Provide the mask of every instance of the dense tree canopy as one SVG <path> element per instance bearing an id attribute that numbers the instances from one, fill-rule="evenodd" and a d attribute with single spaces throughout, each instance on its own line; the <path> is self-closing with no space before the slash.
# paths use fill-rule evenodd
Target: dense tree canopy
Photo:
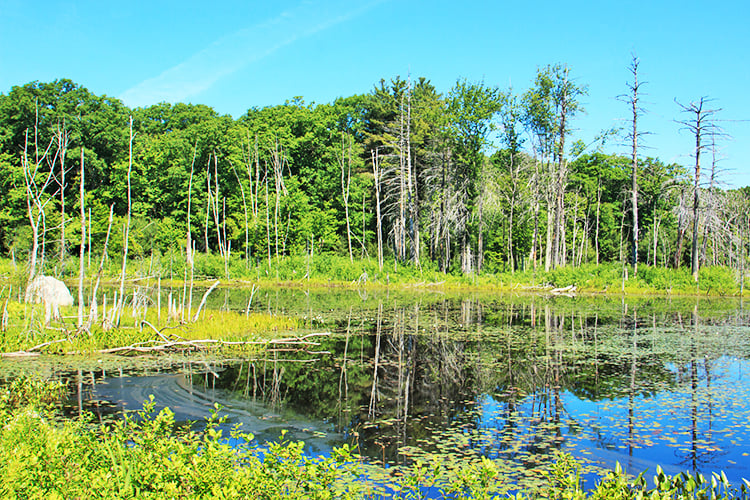
<path id="1" fill-rule="evenodd" d="M 481 82 L 460 81 L 442 94 L 426 78 L 381 80 L 370 93 L 341 98 L 330 104 L 311 104 L 298 97 L 279 105 L 250 109 L 236 120 L 203 105 L 161 103 L 131 110 L 116 98 L 95 95 L 69 79 L 15 86 L 0 99 L 0 253 L 22 257 L 31 251 L 33 238 L 41 238 L 42 261 L 49 265 L 72 254 L 80 242 L 79 187 L 81 158 L 85 158 L 85 191 L 93 249 L 102 248 L 110 205 L 117 219 L 127 216 L 127 174 L 132 168 L 131 243 L 135 255 L 185 251 L 188 235 L 197 252 L 244 256 L 247 267 L 291 256 L 334 252 L 360 258 L 373 258 L 380 249 L 397 262 L 416 266 L 431 265 L 445 272 L 489 272 L 590 263 L 639 261 L 650 265 L 683 266 L 690 263 L 690 238 L 696 239 L 700 263 L 743 267 L 748 245 L 748 190 L 724 191 L 679 166 L 648 157 L 638 160 L 638 197 L 631 196 L 632 159 L 604 152 L 595 138 L 569 141 L 586 87 L 575 83 L 566 65 L 541 67 L 528 91 L 521 95 Z M 632 255 L 633 220 L 637 221 L 640 244 Z M 129 116 L 133 119 L 132 161 L 129 143 Z M 629 217 L 637 198 L 638 217 Z M 108 251 L 118 251 L 117 237 Z M 691 200 L 701 199 L 697 211 Z"/>

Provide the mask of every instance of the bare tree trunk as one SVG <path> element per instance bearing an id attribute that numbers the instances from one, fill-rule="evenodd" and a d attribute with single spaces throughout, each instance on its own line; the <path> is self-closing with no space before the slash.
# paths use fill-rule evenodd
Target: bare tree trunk
<path id="1" fill-rule="evenodd" d="M 229 263 L 231 255 L 231 241 L 227 238 L 226 223 L 226 197 L 222 197 L 222 218 L 223 222 L 222 229 L 224 245 L 225 246 L 224 251 L 225 276 L 228 281 L 230 279 L 229 272 Z"/>
<path id="2" fill-rule="evenodd" d="M 84 148 L 81 146 L 80 177 L 80 205 L 81 227 L 81 238 L 79 258 L 79 275 L 78 298 L 78 319 L 77 326 L 80 331 L 83 327 L 84 315 L 84 294 L 83 290 L 84 280 L 84 274 L 86 225 L 85 201 L 84 196 L 85 192 L 84 183 L 85 170 L 84 165 Z"/>
<path id="3" fill-rule="evenodd" d="M 625 254 L 623 246 L 624 242 L 625 210 L 622 211 L 621 219 L 619 235 L 619 259 L 623 266 L 625 265 Z M 623 200 L 623 205 L 625 204 L 625 200 Z"/>
<path id="4" fill-rule="evenodd" d="M 64 272 L 65 257 L 66 251 L 66 244 L 65 231 L 66 227 L 65 208 L 65 160 L 68 144 L 68 134 L 64 127 L 61 129 L 58 123 L 56 138 L 58 144 L 58 154 L 60 165 L 60 169 L 61 177 L 59 182 L 60 190 L 61 218 L 60 247 L 59 252 L 60 266 L 61 272 Z"/>
<path id="5" fill-rule="evenodd" d="M 534 160 L 534 167 L 535 169 L 533 185 L 534 186 L 532 194 L 533 198 L 533 214 L 534 226 L 530 256 L 534 271 L 536 271 L 538 262 L 539 236 L 539 216 L 540 212 L 539 193 L 539 163 L 536 157 Z"/>
<path id="6" fill-rule="evenodd" d="M 217 245 L 219 249 L 220 255 L 222 258 L 226 259 L 226 242 L 223 240 L 221 228 L 219 202 L 219 197 L 220 193 L 219 190 L 218 167 L 217 155 L 214 152 L 213 156 L 214 160 L 214 187 L 213 185 L 214 192 L 212 198 L 213 201 L 212 206 L 212 210 L 216 227 L 217 241 Z"/>
<path id="7" fill-rule="evenodd" d="M 129 159 L 127 177 L 127 219 L 124 234 L 124 241 L 122 267 L 120 279 L 119 300 L 117 307 L 116 320 L 116 324 L 119 328 L 120 322 L 120 317 L 124 302 L 124 291 L 128 252 L 129 234 L 131 222 L 131 211 L 132 207 L 131 190 L 131 177 L 133 158 L 133 154 L 132 149 L 134 136 L 133 135 L 133 119 L 131 114 L 129 121 Z"/>
<path id="8" fill-rule="evenodd" d="M 572 244 L 571 242 L 572 253 L 571 258 L 574 265 L 575 265 L 577 261 L 576 250 L 576 246 L 578 227 L 577 220 L 578 222 L 578 217 L 579 197 L 577 192 L 576 198 L 572 219 L 573 227 Z"/>
<path id="9" fill-rule="evenodd" d="M 712 156 L 711 171 L 708 192 L 707 220 L 704 226 L 702 246 L 700 257 L 700 262 L 702 266 L 706 263 L 707 245 L 711 232 L 714 208 L 715 204 L 715 191 L 714 193 L 717 173 L 717 166 L 716 147 L 715 134 L 712 134 L 712 141 L 711 148 Z M 717 252 L 714 252 L 714 259 L 716 256 Z"/>
<path id="10" fill-rule="evenodd" d="M 254 149 L 255 163 L 255 190 L 253 212 L 254 219 L 258 219 L 258 209 L 260 186 L 261 182 L 260 175 L 260 158 L 258 148 L 258 138 L 256 134 Z"/>
<path id="11" fill-rule="evenodd" d="M 38 264 L 40 240 L 44 236 L 45 208 L 51 198 L 44 199 L 45 192 L 53 180 L 53 172 L 49 171 L 41 184 L 37 183 L 37 177 L 39 173 L 39 148 L 35 141 L 35 161 L 32 167 L 28 154 L 28 129 L 25 134 L 25 141 L 21 159 L 26 197 L 27 214 L 32 231 L 32 248 L 30 252 L 26 301 L 32 300 L 28 293 L 28 287 L 36 276 Z M 41 159 L 46 158 L 47 152 L 45 152 Z"/>
<path id="12" fill-rule="evenodd" d="M 33 169 L 29 165 L 27 153 L 28 132 L 22 159 L 26 191 L 27 211 L 30 224 L 32 231 L 32 248 L 30 253 L 28 281 L 28 285 L 32 282 L 36 274 L 39 242 L 39 229 L 41 214 L 43 207 L 39 199 L 39 193 L 32 189 L 36 187 L 35 180 L 35 175 L 38 169 L 38 162 Z M 34 208 L 39 209 L 39 213 L 35 217 Z"/>
<path id="13" fill-rule="evenodd" d="M 511 193 L 509 206 L 508 226 L 509 228 L 507 237 L 508 245 L 508 263 L 511 273 L 514 273 L 515 269 L 515 263 L 513 245 L 513 229 L 517 191 L 517 183 L 518 181 L 514 163 L 514 154 L 512 149 L 510 152 L 510 166 L 509 170 L 511 175 Z"/>
<path id="14" fill-rule="evenodd" d="M 380 202 L 380 182 L 382 173 L 380 169 L 380 161 L 377 148 L 371 152 L 373 168 L 374 180 L 376 199 L 376 218 L 377 236 L 378 258 L 379 271 L 382 272 L 383 266 L 383 253 L 382 230 L 382 222 Z"/>
<path id="15" fill-rule="evenodd" d="M 209 223 L 212 204 L 211 181 L 210 166 L 211 156 L 209 155 L 206 171 L 207 178 L 206 191 L 207 198 L 206 199 L 206 214 L 204 224 L 204 228 L 205 250 L 206 254 L 210 254 L 209 239 Z"/>
<path id="16" fill-rule="evenodd" d="M 266 163 L 265 168 L 264 182 L 265 186 L 266 224 L 267 240 L 267 256 L 269 273 L 271 269 L 271 248 L 270 225 L 270 215 L 269 198 L 268 175 L 268 168 Z"/>
<path id="17" fill-rule="evenodd" d="M 249 269 L 249 235 L 248 210 L 246 200 L 245 191 L 241 180 L 234 166 L 230 160 L 230 164 L 240 187 L 243 206 L 244 216 L 245 249 L 245 257 L 246 269 Z"/>
<path id="18" fill-rule="evenodd" d="M 658 243 L 659 225 L 659 217 L 654 214 L 653 226 L 652 230 L 653 246 L 653 253 L 652 263 L 655 267 L 658 263 L 657 258 Z"/>
<path id="19" fill-rule="evenodd" d="M 193 181 L 195 161 L 197 153 L 197 139 L 194 146 L 193 157 L 191 163 L 191 169 L 189 181 L 188 200 L 186 227 L 186 259 L 188 267 L 192 270 L 194 267 L 194 259 L 192 247 L 191 222 L 192 185 Z"/>
<path id="20" fill-rule="evenodd" d="M 631 157 L 632 179 L 631 195 L 632 211 L 632 223 L 633 227 L 632 231 L 633 249 L 632 247 L 633 274 L 637 276 L 638 265 L 639 225 L 638 214 L 638 183 L 637 179 L 638 169 L 638 140 L 639 134 L 637 126 L 637 121 L 639 113 L 639 92 L 641 84 L 638 80 L 638 59 L 634 57 L 631 66 L 631 71 L 633 75 L 633 84 L 629 86 L 631 92 L 630 101 L 632 109 L 632 129 L 631 133 L 632 147 Z"/>
<path id="21" fill-rule="evenodd" d="M 679 122 L 695 136 L 695 154 L 693 209 L 693 238 L 691 250 L 691 270 L 694 280 L 698 282 L 698 273 L 700 265 L 698 247 L 700 216 L 700 189 L 701 169 L 700 158 L 702 150 L 705 146 L 702 143 L 702 139 L 706 133 L 717 134 L 718 127 L 711 117 L 720 110 L 714 109 L 705 109 L 705 106 L 710 100 L 702 96 L 698 101 L 685 105 L 678 103 L 683 112 L 690 114 L 691 118 Z"/>
<path id="22" fill-rule="evenodd" d="M 275 251 L 277 263 L 277 270 L 278 272 L 279 250 L 279 230 L 280 206 L 281 195 L 286 193 L 286 190 L 283 179 L 283 172 L 286 161 L 285 153 L 276 137 L 274 150 L 272 153 L 273 166 L 274 170 L 275 190 L 275 204 L 274 217 L 275 239 Z"/>
<path id="23" fill-rule="evenodd" d="M 700 205 L 700 134 L 696 134 L 696 150 L 695 169 L 694 186 L 693 209 L 693 237 L 691 249 L 691 272 L 695 281 L 698 281 L 699 262 L 698 243 L 699 233 L 700 215 L 699 211 Z"/>
<path id="24" fill-rule="evenodd" d="M 480 195 L 479 204 L 479 212 L 478 237 L 477 248 L 476 265 L 477 273 L 480 273 L 482 271 L 483 259 L 483 234 L 484 230 L 483 207 L 483 197 L 484 196 Z"/>
<path id="25" fill-rule="evenodd" d="M 109 217 L 108 222 L 108 226 L 101 258 L 95 282 L 91 295 L 89 317 L 85 328 L 89 330 L 96 315 L 97 301 L 96 296 L 103 272 L 104 265 L 106 258 L 113 220 L 113 215 L 114 205 L 110 205 Z M 106 309 L 103 314 L 106 316 Z M 105 309 L 106 307 L 106 300 L 105 302 Z"/>
<path id="26" fill-rule="evenodd" d="M 361 258 L 363 259 L 367 256 L 369 262 L 369 256 L 366 249 L 366 210 L 365 212 L 366 204 L 366 196 L 363 192 L 362 203 L 362 228 L 361 251 Z"/>
<path id="27" fill-rule="evenodd" d="M 88 230 L 87 234 L 88 242 L 87 249 L 88 247 L 87 258 L 87 270 L 90 270 L 91 266 L 91 255 L 92 247 L 91 243 L 92 237 L 91 238 L 92 228 L 91 206 L 88 209 L 88 219 L 87 217 L 88 225 Z"/>
<path id="28" fill-rule="evenodd" d="M 678 221 L 677 234 L 676 249 L 674 257 L 673 265 L 675 269 L 679 268 L 682 262 L 682 251 L 684 239 L 684 236 L 686 229 L 685 215 L 684 214 L 686 209 L 685 204 L 685 189 L 683 189 L 681 193 L 678 208 Z"/>
<path id="29" fill-rule="evenodd" d="M 559 113 L 560 119 L 558 132 L 559 140 L 559 144 L 557 150 L 556 169 L 554 222 L 554 226 L 552 248 L 552 267 L 557 267 L 564 264 L 565 260 L 564 252 L 562 250 L 564 245 L 565 233 L 564 197 L 566 185 L 567 171 L 567 164 L 565 158 L 565 138 L 568 131 L 566 124 L 568 112 L 567 91 L 562 91 L 559 106 L 560 110 Z M 563 85 L 567 86 L 567 71 L 566 69 Z"/>
<path id="30" fill-rule="evenodd" d="M 347 239 L 350 262 L 353 262 L 353 257 L 350 222 L 349 209 L 349 198 L 351 175 L 351 140 L 348 135 L 342 135 L 342 144 L 340 161 L 341 173 L 341 180 L 342 194 L 345 211 Z M 346 160 L 346 154 L 345 140 L 349 142 L 348 163 Z"/>
<path id="31" fill-rule="evenodd" d="M 602 182 L 600 176 L 598 180 L 597 195 L 596 222 L 595 231 L 595 250 L 596 264 L 599 265 L 600 250 L 599 245 L 600 221 L 601 204 L 602 188 Z"/>
<path id="32" fill-rule="evenodd" d="M 406 218 L 408 198 L 407 191 L 407 161 L 408 151 L 405 155 L 405 123 L 403 100 L 403 96 L 399 108 L 399 128 L 397 149 L 399 162 L 398 181 L 398 214 L 394 230 L 395 262 L 406 261 L 406 252 L 405 248 L 406 236 Z"/>
<path id="33" fill-rule="evenodd" d="M 552 258 L 553 254 L 553 237 L 554 213 L 555 207 L 550 203 L 547 204 L 547 223 L 546 234 L 545 257 L 545 271 L 549 271 L 553 266 L 553 262 Z"/>
<path id="34" fill-rule="evenodd" d="M 406 138 L 407 169 L 408 175 L 407 181 L 408 185 L 409 217 L 409 232 L 412 248 L 412 255 L 414 264 L 420 266 L 420 242 L 419 213 L 418 180 L 418 175 L 416 167 L 416 162 L 412 162 L 411 145 L 411 108 L 412 86 L 409 78 L 407 100 L 407 115 Z"/>

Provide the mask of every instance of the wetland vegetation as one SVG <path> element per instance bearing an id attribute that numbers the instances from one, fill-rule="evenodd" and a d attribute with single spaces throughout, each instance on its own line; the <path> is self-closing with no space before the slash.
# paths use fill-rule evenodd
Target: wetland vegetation
<path id="1" fill-rule="evenodd" d="M 27 83 L 0 95 L 0 419 L 0 494 L 18 498 L 179 498 L 484 497 L 515 495 L 522 498 L 694 498 L 747 495 L 748 459 L 748 317 L 744 305 L 749 240 L 750 190 L 721 188 L 716 143 L 724 138 L 708 99 L 681 106 L 681 125 L 696 138 L 690 166 L 666 162 L 640 154 L 638 60 L 633 58 L 626 100 L 632 111 L 632 129 L 574 138 L 574 125 L 587 90 L 563 63 L 539 67 L 526 93 L 462 79 L 442 93 L 425 78 L 381 80 L 371 92 L 317 105 L 296 97 L 282 105 L 254 108 L 235 120 L 203 105 L 161 103 L 135 110 L 68 80 Z M 629 156 L 604 151 L 615 137 L 633 145 Z"/>
<path id="2" fill-rule="evenodd" d="M 294 325 L 295 336 L 326 333 L 309 339 L 316 344 L 279 349 L 266 345 L 243 351 L 202 349 L 149 356 L 37 357 L 3 362 L 2 378 L 13 387 L 6 394 L 26 394 L 6 403 L 3 453 L 25 451 L 8 462 L 15 491 L 58 491 L 65 498 L 89 484 L 102 484 L 102 497 L 177 497 L 238 496 L 266 489 L 269 498 L 284 494 L 304 498 L 398 496 L 405 498 L 445 495 L 454 498 L 518 494 L 525 497 L 634 497 L 639 490 L 666 498 L 691 498 L 696 490 L 713 488 L 722 495 L 741 495 L 747 473 L 747 452 L 750 390 L 744 380 L 750 353 L 750 319 L 741 299 L 717 298 L 587 297 L 403 288 L 219 288 L 209 297 L 208 314 L 282 318 Z M 54 414 L 40 420 L 43 410 L 17 410 L 30 394 L 44 394 L 37 385 L 30 391 L 19 390 L 41 374 L 56 383 L 49 392 L 65 390 Z M 76 463 L 81 479 L 72 481 L 62 464 Z M 20 446 L 19 436 L 32 432 L 43 437 Z M 33 473 L 19 465 L 25 461 L 47 464 Z M 83 443 L 91 449 L 86 454 L 54 450 L 80 450 Z M 237 467 L 238 463 L 253 465 L 253 472 Z M 167 463 L 157 457 L 167 453 L 174 458 Z"/>

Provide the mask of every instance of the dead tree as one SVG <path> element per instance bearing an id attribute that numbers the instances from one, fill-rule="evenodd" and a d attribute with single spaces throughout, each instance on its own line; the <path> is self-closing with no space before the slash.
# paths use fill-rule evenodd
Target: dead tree
<path id="1" fill-rule="evenodd" d="M 698 273 L 700 264 L 698 247 L 700 220 L 700 208 L 701 152 L 708 146 L 703 140 L 707 135 L 717 133 L 718 129 L 714 116 L 721 109 L 706 109 L 707 104 L 712 100 L 706 97 L 702 97 L 697 101 L 684 105 L 676 101 L 682 112 L 688 114 L 689 118 L 677 122 L 695 136 L 695 148 L 693 156 L 695 160 L 694 173 L 694 187 L 692 212 L 693 218 L 693 235 L 691 251 L 691 272 L 695 281 L 698 282 Z"/>
<path id="2" fill-rule="evenodd" d="M 40 158 L 38 145 L 35 138 L 35 161 L 30 161 L 28 153 L 28 129 L 25 135 L 24 147 L 21 158 L 26 194 L 27 214 L 32 231 L 32 247 L 29 260 L 28 283 L 30 284 L 36 275 L 40 241 L 45 214 L 45 207 L 51 200 L 53 196 L 47 196 L 46 192 L 54 178 L 52 171 L 41 173 L 39 160 L 47 157 L 51 144 Z"/>
<path id="3" fill-rule="evenodd" d="M 79 257 L 79 276 L 78 299 L 78 319 L 77 326 L 79 330 L 83 328 L 84 314 L 83 293 L 84 277 L 84 273 L 86 230 L 86 224 L 85 201 L 84 196 L 85 192 L 84 183 L 85 174 L 84 165 L 84 148 L 81 146 L 80 177 L 80 205 L 81 227 L 81 237 Z"/>
<path id="4" fill-rule="evenodd" d="M 93 288 L 91 295 L 89 317 L 87 322 L 86 329 L 90 329 L 93 322 L 96 321 L 97 301 L 96 296 L 103 272 L 105 260 L 106 260 L 108 247 L 113 220 L 113 215 L 114 205 L 110 205 L 108 222 L 108 226 L 101 258 Z M 106 299 L 104 304 L 106 307 Z"/>
<path id="5" fill-rule="evenodd" d="M 230 165 L 240 188 L 242 200 L 244 215 L 244 222 L 245 244 L 245 265 L 246 269 L 249 269 L 249 223 L 247 203 L 246 199 L 245 190 L 242 181 L 239 176 L 233 164 L 230 159 Z"/>
<path id="6" fill-rule="evenodd" d="M 131 222 L 132 201 L 131 192 L 131 178 L 133 159 L 133 142 L 134 138 L 133 129 L 133 119 L 131 114 L 129 121 L 129 156 L 127 176 L 127 213 L 126 224 L 124 230 L 124 237 L 122 263 L 120 280 L 119 297 L 119 301 L 116 305 L 117 311 L 115 315 L 116 319 L 115 324 L 119 326 L 121 312 L 123 308 L 124 300 L 124 292 L 128 253 L 129 234 Z"/>
<path id="7" fill-rule="evenodd" d="M 711 152 L 711 167 L 709 179 L 708 196 L 706 207 L 706 218 L 707 222 L 704 227 L 702 247 L 699 255 L 700 265 L 704 265 L 707 258 L 707 251 L 708 241 L 712 233 L 720 229 L 722 222 L 716 217 L 717 201 L 718 196 L 716 190 L 719 179 L 720 170 L 718 164 L 721 159 L 718 153 L 716 140 L 718 135 L 712 131 L 710 148 Z M 717 256 L 714 252 L 714 260 Z"/>
<path id="8" fill-rule="evenodd" d="M 347 238 L 350 262 L 353 262 L 353 256 L 349 208 L 349 199 L 351 179 L 352 146 L 351 142 L 351 138 L 347 135 L 342 134 L 341 143 L 341 155 L 338 159 L 341 170 L 341 182 L 342 194 L 345 211 Z M 346 148 L 348 142 L 348 162 L 346 158 Z"/>
<path id="9" fill-rule="evenodd" d="M 60 243 L 59 256 L 61 269 L 64 269 L 64 265 L 66 249 L 65 228 L 66 223 L 65 200 L 65 179 L 66 171 L 65 162 L 69 139 L 68 133 L 64 126 L 62 127 L 58 124 L 55 134 L 54 139 L 57 143 L 57 152 L 56 156 L 59 161 L 60 171 L 60 178 L 58 182 L 59 185 L 61 218 L 60 227 Z M 50 172 L 55 167 L 51 165 Z"/>
<path id="10" fill-rule="evenodd" d="M 278 272 L 279 250 L 279 224 L 281 195 L 288 195 L 285 184 L 283 174 L 284 168 L 288 165 L 288 161 L 285 150 L 276 136 L 274 143 L 274 149 L 269 152 L 272 160 L 275 186 L 274 228 L 275 232 L 275 254 Z"/>
<path id="11" fill-rule="evenodd" d="M 377 148 L 371 151 L 375 191 L 376 197 L 376 218 L 377 238 L 378 260 L 379 269 L 382 273 L 383 265 L 383 254 L 382 231 L 381 201 L 380 190 L 380 185 L 382 177 L 382 169 L 381 171 L 379 152 Z"/>
<path id="12" fill-rule="evenodd" d="M 633 77 L 632 83 L 627 83 L 628 94 L 619 97 L 631 107 L 632 117 L 631 129 L 627 135 L 631 142 L 631 194 L 632 216 L 632 252 L 633 272 L 634 276 L 637 275 L 638 265 L 639 237 L 638 198 L 638 156 L 639 138 L 645 133 L 638 130 L 638 119 L 644 112 L 639 103 L 642 95 L 641 88 L 645 83 L 638 80 L 638 75 L 639 61 L 637 57 L 633 56 L 629 70 Z"/>

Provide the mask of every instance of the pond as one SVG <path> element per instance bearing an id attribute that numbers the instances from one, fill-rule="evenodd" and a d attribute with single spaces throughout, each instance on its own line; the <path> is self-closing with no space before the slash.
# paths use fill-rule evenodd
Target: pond
<path id="1" fill-rule="evenodd" d="M 667 473 L 724 471 L 731 482 L 750 477 L 750 315 L 740 300 L 537 296 L 445 293 L 427 290 L 385 291 L 273 289 L 256 292 L 250 308 L 297 316 L 307 332 L 330 332 L 309 350 L 268 352 L 262 359 L 240 360 L 193 357 L 171 363 L 147 361 L 150 365 L 88 369 L 63 375 L 73 380 L 69 412 L 91 410 L 100 418 L 138 408 L 153 394 L 158 406 L 170 406 L 179 421 L 204 421 L 218 401 L 230 427 L 240 423 L 262 443 L 288 431 L 287 437 L 304 440 L 309 454 L 326 454 L 333 447 L 347 442 L 372 463 L 393 469 L 436 456 L 455 467 L 484 455 L 496 460 L 520 482 L 533 482 L 556 449 L 568 452 L 589 466 L 588 470 L 620 464 L 631 474 L 648 469 L 651 478 L 658 463 Z M 251 291 L 219 289 L 212 298 L 214 307 L 245 311 Z"/>

